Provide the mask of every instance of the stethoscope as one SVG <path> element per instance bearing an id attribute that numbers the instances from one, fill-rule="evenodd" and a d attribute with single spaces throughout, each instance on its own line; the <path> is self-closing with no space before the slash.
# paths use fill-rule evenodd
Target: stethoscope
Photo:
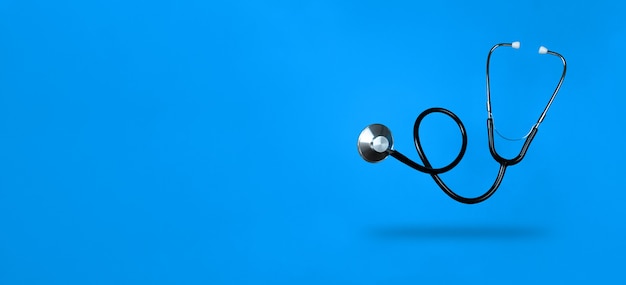
<path id="1" fill-rule="evenodd" d="M 483 194 L 477 197 L 469 198 L 461 196 L 452 191 L 442 180 L 438 175 L 453 169 L 461 160 L 466 150 L 467 144 L 467 137 L 465 127 L 459 118 L 452 112 L 443 108 L 431 108 L 424 111 L 417 117 L 413 129 L 414 143 L 418 154 L 424 165 L 423 166 L 411 160 L 393 148 L 393 140 L 390 130 L 382 124 L 373 124 L 366 127 L 359 136 L 357 146 L 359 153 L 364 160 L 374 163 L 383 160 L 389 155 L 418 171 L 430 174 L 439 187 L 451 198 L 461 203 L 474 204 L 484 201 L 493 195 L 502 182 L 507 167 L 517 164 L 524 158 L 529 147 L 557 94 L 564 80 L 566 73 L 566 61 L 563 56 L 542 46 L 539 49 L 539 54 L 549 54 L 559 57 L 563 64 L 563 71 L 560 79 L 551 97 L 536 123 L 533 126 L 528 134 L 521 138 L 525 141 L 518 155 L 511 159 L 506 159 L 497 153 L 494 142 L 494 122 L 491 109 L 490 82 L 489 68 L 491 55 L 498 47 L 504 46 L 516 49 L 520 48 L 520 41 L 511 43 L 502 43 L 494 45 L 488 53 L 486 65 L 487 101 L 487 108 L 488 116 L 487 120 L 488 142 L 491 155 L 500 165 L 497 176 L 492 186 Z M 459 127 L 462 137 L 462 144 L 460 152 L 454 160 L 445 167 L 433 168 L 423 151 L 419 136 L 420 124 L 425 117 L 433 113 L 442 113 L 453 119 Z"/>

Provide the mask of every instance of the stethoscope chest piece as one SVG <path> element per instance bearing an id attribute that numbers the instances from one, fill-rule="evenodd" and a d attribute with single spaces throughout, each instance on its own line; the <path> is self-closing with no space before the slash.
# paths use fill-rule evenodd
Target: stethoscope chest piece
<path id="1" fill-rule="evenodd" d="M 361 157 L 368 162 L 374 163 L 385 159 L 389 154 L 388 150 L 392 149 L 393 145 L 393 140 L 390 129 L 381 124 L 371 124 L 362 130 L 358 138 L 357 147 Z"/>

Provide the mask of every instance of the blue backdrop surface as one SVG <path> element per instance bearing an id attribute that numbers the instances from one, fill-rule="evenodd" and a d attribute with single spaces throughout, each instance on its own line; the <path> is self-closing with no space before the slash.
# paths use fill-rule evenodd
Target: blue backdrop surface
<path id="1" fill-rule="evenodd" d="M 0 5 L 0 284 L 524 284 L 547 283 L 623 284 L 626 252 L 626 192 L 623 187 L 625 78 L 626 6 L 618 1 L 362 1 L 4 1 Z M 437 106 L 450 109 L 464 121 L 469 137 L 468 152 L 459 166 L 441 177 L 461 195 L 479 195 L 491 185 L 498 169 L 487 148 L 485 97 L 485 58 L 493 43 L 521 40 L 521 50 L 499 49 L 492 58 L 492 97 L 497 128 L 510 137 L 522 137 L 537 119 L 558 80 L 562 68 L 558 58 L 536 54 L 540 44 L 563 54 L 569 63 L 566 81 L 523 162 L 510 168 L 498 193 L 480 205 L 462 205 L 446 197 L 428 175 L 418 173 L 390 158 L 376 165 L 364 162 L 355 150 L 360 129 L 371 123 L 384 123 L 393 130 L 396 149 L 417 160 L 412 143 L 412 122 L 423 109 Z M 433 164 L 440 167 L 455 158 L 461 139 L 454 123 L 440 114 L 425 119 L 422 132 L 425 149 Z M 516 154 L 522 143 L 497 140 L 498 150 L 510 157 Z"/>

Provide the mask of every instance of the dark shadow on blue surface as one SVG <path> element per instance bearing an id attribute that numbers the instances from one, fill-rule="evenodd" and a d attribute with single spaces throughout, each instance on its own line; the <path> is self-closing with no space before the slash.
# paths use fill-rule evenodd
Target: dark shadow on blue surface
<path id="1" fill-rule="evenodd" d="M 418 225 L 412 226 L 398 226 L 380 227 L 372 229 L 371 233 L 374 237 L 382 239 L 476 239 L 495 239 L 500 240 L 540 238 L 548 234 L 547 230 L 537 227 L 515 226 L 492 226 L 488 225 L 482 226 L 465 226 L 443 225 Z"/>

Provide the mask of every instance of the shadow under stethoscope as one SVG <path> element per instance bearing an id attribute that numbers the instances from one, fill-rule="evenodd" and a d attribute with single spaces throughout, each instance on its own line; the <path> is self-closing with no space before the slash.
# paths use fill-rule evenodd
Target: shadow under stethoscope
<path id="1" fill-rule="evenodd" d="M 397 226 L 379 227 L 370 229 L 370 234 L 375 238 L 391 240 L 416 240 L 414 239 L 449 240 L 519 240 L 539 238 L 547 236 L 549 232 L 545 229 L 536 227 L 512 226 L 459 226 L 449 225 L 445 226 L 439 225 L 421 225 L 410 226 Z"/>

